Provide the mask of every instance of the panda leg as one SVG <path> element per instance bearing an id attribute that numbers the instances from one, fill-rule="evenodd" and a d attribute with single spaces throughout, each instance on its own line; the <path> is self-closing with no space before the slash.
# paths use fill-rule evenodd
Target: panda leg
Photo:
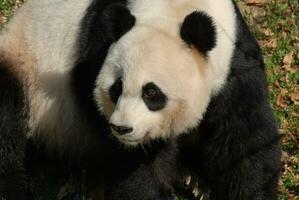
<path id="1" fill-rule="evenodd" d="M 26 173 L 24 166 L 24 162 L 26 143 L 26 132 L 27 130 L 25 122 L 26 117 L 24 114 L 25 103 L 22 85 L 8 69 L 9 65 L 0 60 L 0 199 L 3 198 L 7 200 L 27 200 L 32 199 L 31 195 L 27 192 L 28 188 Z"/>
<path id="2" fill-rule="evenodd" d="M 130 176 L 123 179 L 118 180 L 111 184 L 105 186 L 105 200 L 172 200 L 173 198 L 171 188 L 161 182 L 157 176 L 153 171 L 152 167 L 144 165 L 138 169 L 133 172 Z"/>

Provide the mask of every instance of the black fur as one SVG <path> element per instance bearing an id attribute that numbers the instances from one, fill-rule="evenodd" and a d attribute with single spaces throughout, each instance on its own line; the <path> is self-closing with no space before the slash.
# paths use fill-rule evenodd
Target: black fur
<path id="1" fill-rule="evenodd" d="M 216 29 L 213 21 L 211 17 L 204 13 L 205 12 L 194 11 L 194 12 L 185 17 L 183 24 L 182 23 L 180 34 L 182 39 L 189 45 L 194 45 L 199 51 L 201 53 L 205 54 L 216 46 Z"/>
<path id="2" fill-rule="evenodd" d="M 256 41 L 250 33 L 237 8 L 236 7 L 238 28 L 236 47 L 231 65 L 231 71 L 224 87 L 218 95 L 213 98 L 204 117 L 197 130 L 190 136 L 185 136 L 181 138 L 180 159 L 189 168 L 198 175 L 198 180 L 202 185 L 204 190 L 211 191 L 208 199 L 213 200 L 272 200 L 276 199 L 277 185 L 281 167 L 280 157 L 281 155 L 281 150 L 278 132 L 268 100 L 267 85 L 264 70 L 264 65 L 261 51 Z"/>
<path id="3" fill-rule="evenodd" d="M 110 88 L 109 90 L 109 94 L 112 102 L 116 104 L 118 100 L 118 99 L 122 93 L 122 78 L 120 78 L 122 77 L 118 78 Z"/>
<path id="4" fill-rule="evenodd" d="M 175 193 L 173 186 L 180 172 L 176 170 L 177 158 L 177 149 L 175 141 L 169 141 L 155 141 L 142 147 L 141 146 L 130 150 L 125 150 L 121 147 L 113 149 L 105 154 L 107 163 L 105 171 L 106 179 L 105 185 L 106 191 L 106 200 L 169 200 L 173 199 Z M 114 146 L 118 146 L 118 144 L 111 144 Z"/>
<path id="5" fill-rule="evenodd" d="M 144 101 L 149 110 L 154 111 L 158 111 L 162 109 L 166 106 L 167 102 L 167 98 L 166 96 L 160 89 L 156 84 L 152 83 L 147 83 L 142 89 L 142 98 Z"/>
<path id="6" fill-rule="evenodd" d="M 78 103 L 83 110 L 83 112 L 87 114 L 86 116 L 90 116 L 89 119 L 98 123 L 105 120 L 101 117 L 100 121 L 96 105 L 93 99 L 93 90 L 95 86 L 95 81 L 102 65 L 106 57 L 109 48 L 112 43 L 116 41 L 125 33 L 131 29 L 135 22 L 135 17 L 131 15 L 125 5 L 126 1 L 113 1 L 105 0 L 107 1 L 95 0 L 89 7 L 86 12 L 86 15 L 82 21 L 82 30 L 78 39 L 78 61 L 72 72 L 72 87 Z"/>
<path id="7" fill-rule="evenodd" d="M 0 131 L 0 197 L 3 197 L 8 200 L 26 200 L 32 198 L 29 191 L 28 184 L 28 179 L 26 175 L 24 163 L 25 155 L 27 126 L 26 123 L 27 118 L 25 110 L 26 106 L 24 95 L 23 87 L 20 81 L 16 78 L 14 74 L 9 71 L 10 65 L 7 61 L 0 57 Z"/>

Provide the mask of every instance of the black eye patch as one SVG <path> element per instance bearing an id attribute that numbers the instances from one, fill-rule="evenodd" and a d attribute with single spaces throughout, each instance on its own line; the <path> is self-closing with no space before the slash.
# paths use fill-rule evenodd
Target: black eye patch
<path id="1" fill-rule="evenodd" d="M 118 99 L 122 93 L 122 79 L 123 78 L 119 77 L 110 88 L 109 91 L 110 98 L 113 103 L 116 104 L 118 100 Z"/>
<path id="2" fill-rule="evenodd" d="M 162 109 L 166 106 L 167 100 L 167 98 L 165 94 L 160 90 L 158 86 L 153 83 L 149 83 L 145 85 L 142 90 L 142 98 L 144 101 L 149 110 L 153 111 L 157 111 Z"/>

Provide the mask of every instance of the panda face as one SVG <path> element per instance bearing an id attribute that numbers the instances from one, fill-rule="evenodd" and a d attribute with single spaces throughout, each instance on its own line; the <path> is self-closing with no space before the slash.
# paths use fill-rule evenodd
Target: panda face
<path id="1" fill-rule="evenodd" d="M 122 143 L 132 146 L 145 143 L 155 139 L 165 139 L 178 136 L 197 126 L 205 111 L 211 97 L 212 86 L 210 82 L 210 78 L 211 71 L 208 65 L 208 51 L 214 48 L 216 41 L 216 33 L 213 21 L 207 14 L 195 11 L 185 17 L 182 24 L 177 24 L 177 30 L 176 34 L 166 29 L 149 24 L 139 22 L 126 34 L 110 47 L 106 60 L 97 78 L 97 82 L 94 92 L 95 96 L 95 100 L 101 112 L 105 114 L 110 123 L 113 135 Z"/>
<path id="2" fill-rule="evenodd" d="M 105 62 L 98 76 L 95 91 L 95 99 L 100 109 L 108 118 L 112 128 L 112 133 L 118 140 L 127 145 L 135 145 L 145 143 L 152 139 L 172 137 L 184 133 L 189 129 L 195 127 L 198 123 L 207 107 L 210 95 L 210 87 L 206 78 L 207 65 L 205 56 L 197 51 L 187 46 L 182 39 L 173 37 L 162 31 L 146 26 L 136 26 L 111 47 Z"/>

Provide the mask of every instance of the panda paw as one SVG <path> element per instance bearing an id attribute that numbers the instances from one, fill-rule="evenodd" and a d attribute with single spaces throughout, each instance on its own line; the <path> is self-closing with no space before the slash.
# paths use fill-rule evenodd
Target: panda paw
<path id="1" fill-rule="evenodd" d="M 194 177 L 196 176 L 188 175 L 183 178 L 185 190 L 186 190 L 185 192 L 189 200 L 203 200 L 203 193 L 200 188 L 199 185 L 199 181 Z"/>

